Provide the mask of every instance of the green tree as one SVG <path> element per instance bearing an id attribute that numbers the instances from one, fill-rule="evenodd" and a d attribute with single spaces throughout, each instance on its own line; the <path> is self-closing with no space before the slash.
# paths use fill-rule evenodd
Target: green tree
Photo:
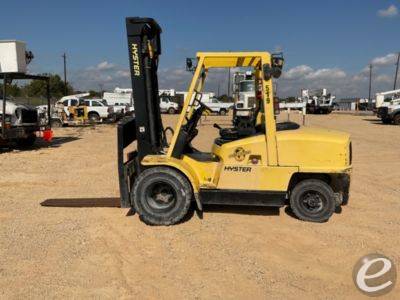
<path id="1" fill-rule="evenodd" d="M 31 97 L 46 97 L 46 81 L 36 80 L 32 80 L 30 83 L 23 87 L 23 91 L 26 96 Z M 61 98 L 64 94 L 64 90 L 65 86 L 60 76 L 56 74 L 42 74 L 45 75 L 50 76 L 50 96 L 53 98 Z M 67 93 L 72 95 L 73 91 L 73 87 L 67 82 Z"/>
<path id="2" fill-rule="evenodd" d="M 92 98 L 100 98 L 102 97 L 100 92 L 95 91 L 93 90 L 89 90 L 89 95 L 90 93 L 89 97 Z"/>
<path id="3" fill-rule="evenodd" d="M 8 96 L 17 97 L 21 96 L 22 92 L 21 87 L 16 84 L 10 84 L 12 85 L 7 85 L 7 94 Z M 0 94 L 2 98 L 3 90 L 3 84 L 0 84 Z"/>
<path id="4" fill-rule="evenodd" d="M 218 97 L 216 98 L 220 101 L 223 102 L 233 102 L 233 97 L 229 96 L 225 94 L 221 95 Z"/>

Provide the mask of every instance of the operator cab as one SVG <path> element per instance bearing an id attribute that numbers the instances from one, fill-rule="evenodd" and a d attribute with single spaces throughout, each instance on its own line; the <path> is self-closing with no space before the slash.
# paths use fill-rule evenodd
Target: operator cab
<path id="1" fill-rule="evenodd" d="M 263 96 L 263 83 L 265 79 L 262 75 L 276 78 L 280 76 L 283 63 L 283 59 L 282 54 L 275 55 L 271 55 L 271 64 L 262 67 L 261 63 L 251 65 L 254 69 L 254 73 L 253 80 L 247 80 L 240 82 L 254 93 L 255 99 L 253 107 L 249 111 L 249 113 L 243 116 L 234 115 L 233 126 L 224 128 L 217 124 L 213 126 L 219 130 L 219 137 L 214 140 L 214 145 L 221 146 L 227 143 L 262 134 L 265 135 L 265 128 L 264 113 L 265 115 Z M 187 59 L 187 70 L 197 72 L 199 76 L 197 81 L 192 82 L 193 89 L 192 93 L 189 92 L 187 97 L 192 97 L 192 101 L 185 100 L 185 102 L 189 102 L 185 111 L 184 117 L 181 121 L 182 125 L 177 127 L 179 133 L 174 144 L 172 140 L 172 156 L 179 159 L 184 154 L 190 154 L 198 152 L 191 144 L 194 139 L 198 134 L 197 126 L 203 114 L 211 110 L 206 104 L 202 102 L 202 96 L 201 89 L 204 85 L 205 78 L 209 70 L 207 66 L 199 67 L 198 64 L 191 59 Z M 299 128 L 299 124 L 286 122 L 276 124 L 276 130 L 286 130 Z M 241 66 L 239 58 L 232 66 L 228 66 L 232 61 L 226 62 L 228 67 L 234 67 L 247 66 L 242 62 Z M 257 58 L 249 58 L 248 62 L 255 61 Z"/>

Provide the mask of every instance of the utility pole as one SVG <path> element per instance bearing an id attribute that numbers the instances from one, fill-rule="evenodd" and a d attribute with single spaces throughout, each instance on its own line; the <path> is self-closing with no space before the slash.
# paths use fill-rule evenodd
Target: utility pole
<path id="1" fill-rule="evenodd" d="M 67 76 L 66 59 L 66 53 L 65 53 L 61 56 L 63 57 L 64 71 L 64 96 L 66 96 L 68 92 L 67 89 Z"/>
<path id="2" fill-rule="evenodd" d="M 220 84 L 218 81 L 218 88 L 217 97 L 221 96 L 220 95 Z"/>
<path id="3" fill-rule="evenodd" d="M 370 64 L 369 67 L 369 88 L 368 105 L 369 109 L 373 110 L 372 109 L 372 105 L 371 94 L 372 78 L 372 64 Z"/>
<path id="4" fill-rule="evenodd" d="M 99 85 L 100 90 L 99 94 L 100 92 L 100 97 L 102 97 L 102 96 L 104 85 L 105 84 L 101 83 Z"/>
<path id="5" fill-rule="evenodd" d="M 400 56 L 400 51 L 398 54 L 396 66 L 395 76 L 394 81 L 394 85 L 393 90 L 396 90 L 396 86 L 398 73 L 399 68 Z"/>

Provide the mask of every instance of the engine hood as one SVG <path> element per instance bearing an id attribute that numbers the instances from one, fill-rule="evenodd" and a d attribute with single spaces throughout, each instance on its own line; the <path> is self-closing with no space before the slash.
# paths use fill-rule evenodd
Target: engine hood
<path id="1" fill-rule="evenodd" d="M 303 127 L 295 130 L 278 131 L 276 134 L 277 138 L 278 158 L 278 162 L 280 166 L 298 166 L 300 171 L 309 172 L 318 172 L 322 170 L 332 172 L 341 172 L 346 169 L 350 169 L 351 164 L 350 134 L 338 131 L 319 128 L 311 128 Z"/>

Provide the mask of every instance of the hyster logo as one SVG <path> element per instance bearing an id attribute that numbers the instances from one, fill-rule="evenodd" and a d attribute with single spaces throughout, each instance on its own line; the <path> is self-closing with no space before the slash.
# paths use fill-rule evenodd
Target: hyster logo
<path id="1" fill-rule="evenodd" d="M 132 44 L 131 47 L 132 52 L 133 68 L 133 74 L 136 76 L 140 76 L 140 69 L 138 53 L 138 45 L 136 44 Z"/>
<path id="2" fill-rule="evenodd" d="M 225 166 L 224 170 L 226 171 L 233 172 L 245 172 L 243 173 L 251 172 L 252 170 L 252 168 L 250 167 L 232 166 Z"/>

